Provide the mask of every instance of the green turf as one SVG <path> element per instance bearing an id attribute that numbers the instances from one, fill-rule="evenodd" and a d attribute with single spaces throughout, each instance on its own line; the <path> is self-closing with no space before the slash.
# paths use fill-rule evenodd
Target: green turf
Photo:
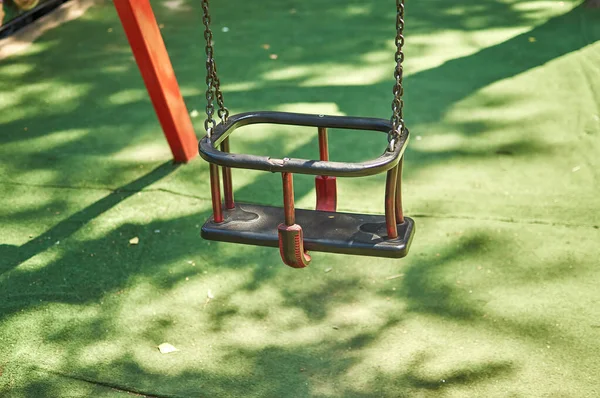
<path id="1" fill-rule="evenodd" d="M 210 212 L 207 165 L 200 159 L 175 167 L 111 2 L 100 3 L 80 18 L 44 34 L 26 52 L 1 61 L 0 75 L 0 397 L 124 397 L 138 394 L 153 397 L 597 397 L 600 393 L 600 263 L 600 13 L 569 1 L 428 0 L 407 3 L 406 116 L 412 138 L 406 157 L 404 188 L 407 214 L 415 218 L 418 231 L 409 257 L 400 261 L 315 253 L 310 268 L 295 271 L 282 265 L 277 250 L 202 241 L 198 230 Z M 227 105 L 235 112 L 263 109 L 381 117 L 390 117 L 394 43 L 394 1 L 321 0 L 232 0 L 213 3 L 216 53 Z M 200 137 L 202 129 L 204 71 L 201 13 L 196 1 L 155 1 L 154 6 L 188 108 L 201 114 L 192 120 Z M 232 140 L 232 150 L 275 156 L 316 157 L 316 131 L 278 127 L 250 127 Z M 384 176 L 355 180 L 340 180 L 339 208 L 349 211 L 382 212 Z M 236 199 L 279 205 L 280 177 L 272 174 L 235 170 Z M 332 131 L 330 139 L 332 159 L 363 160 L 379 155 L 386 140 Z M 298 207 L 314 206 L 313 178 L 295 177 Z M 156 347 L 166 341 L 179 349 L 162 355 Z"/>

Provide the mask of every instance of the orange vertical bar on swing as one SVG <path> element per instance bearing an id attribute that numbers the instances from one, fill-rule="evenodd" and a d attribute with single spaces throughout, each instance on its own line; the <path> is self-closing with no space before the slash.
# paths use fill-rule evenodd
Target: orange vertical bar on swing
<path id="1" fill-rule="evenodd" d="M 176 162 L 187 162 L 198 154 L 198 142 L 167 52 L 149 0 L 113 0 L 114 3 L 153 105 L 162 128 Z"/>
<path id="2" fill-rule="evenodd" d="M 337 207 L 337 192 L 336 177 L 332 176 L 315 176 L 316 200 L 316 210 L 324 211 L 335 212 Z M 328 136 L 327 129 L 323 127 L 318 127 L 318 133 L 320 160 L 323 161 L 329 161 Z"/>

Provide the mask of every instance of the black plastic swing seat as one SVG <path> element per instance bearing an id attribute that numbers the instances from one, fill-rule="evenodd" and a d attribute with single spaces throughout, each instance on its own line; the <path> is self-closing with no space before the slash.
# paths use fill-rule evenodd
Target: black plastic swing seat
<path id="1" fill-rule="evenodd" d="M 407 255 L 415 230 L 414 221 L 406 216 L 404 223 L 398 225 L 398 239 L 387 239 L 385 217 L 381 215 L 369 215 L 296 209 L 296 223 L 302 226 L 304 234 L 304 247 L 309 251 L 391 258 L 401 258 Z M 283 208 L 250 204 L 236 203 L 236 208 L 223 211 L 225 222 L 215 223 L 211 217 L 202 227 L 201 235 L 204 239 L 242 244 L 275 247 L 279 245 L 277 226 L 284 220 Z"/>

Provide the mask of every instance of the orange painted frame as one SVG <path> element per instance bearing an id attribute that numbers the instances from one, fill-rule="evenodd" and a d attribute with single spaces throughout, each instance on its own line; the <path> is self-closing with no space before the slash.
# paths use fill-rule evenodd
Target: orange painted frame
<path id="1" fill-rule="evenodd" d="M 198 142 L 169 57 L 159 28 L 149 0 L 113 0 L 148 92 L 160 123 L 173 155 L 175 162 L 188 162 L 198 154 Z"/>

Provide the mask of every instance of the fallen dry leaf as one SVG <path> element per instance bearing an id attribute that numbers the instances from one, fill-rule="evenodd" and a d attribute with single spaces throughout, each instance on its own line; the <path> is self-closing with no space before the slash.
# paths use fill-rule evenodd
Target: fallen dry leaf
<path id="1" fill-rule="evenodd" d="M 171 353 L 174 352 L 179 351 L 177 348 L 172 345 L 168 343 L 163 343 L 158 346 L 159 351 L 163 354 Z"/>
<path id="2" fill-rule="evenodd" d="M 129 240 L 129 242 L 131 245 L 135 245 L 139 244 L 139 237 L 134 237 Z"/>
<path id="3" fill-rule="evenodd" d="M 387 277 L 386 280 L 391 280 L 403 277 L 404 276 L 403 272 L 402 274 L 398 274 Z"/>
<path id="4" fill-rule="evenodd" d="M 211 290 L 209 289 L 207 293 L 207 298 L 204 304 L 204 307 L 206 307 L 213 298 L 214 300 L 214 296 Z M 203 272 L 206 273 L 206 271 Z"/>

